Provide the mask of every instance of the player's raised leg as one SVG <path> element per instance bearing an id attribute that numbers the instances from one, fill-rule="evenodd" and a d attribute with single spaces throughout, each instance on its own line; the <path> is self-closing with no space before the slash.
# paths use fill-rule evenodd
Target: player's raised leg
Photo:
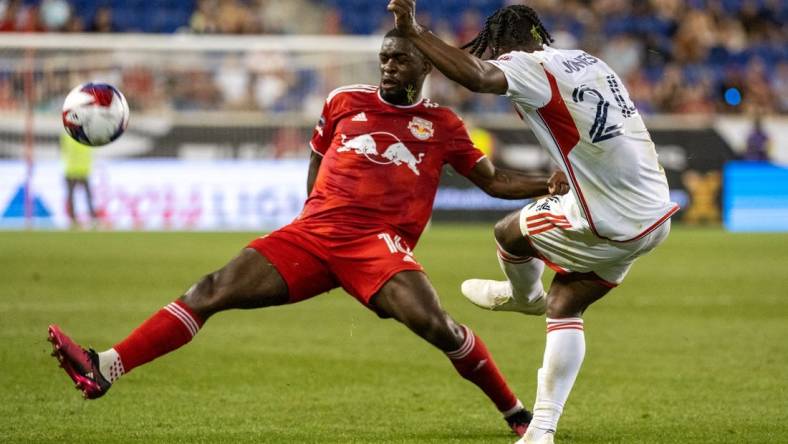
<path id="1" fill-rule="evenodd" d="M 520 435 L 524 433 L 531 419 L 530 414 L 510 389 L 482 340 L 471 331 L 467 326 L 458 324 L 441 308 L 437 293 L 424 273 L 416 271 L 404 271 L 397 274 L 384 285 L 371 301 L 374 308 L 382 314 L 390 316 L 405 324 L 412 331 L 444 352 L 462 377 L 474 383 L 491 399 L 514 432 Z"/>
<path id="2" fill-rule="evenodd" d="M 238 308 L 254 308 L 285 304 L 288 300 L 288 286 L 268 259 L 253 249 L 246 248 L 223 268 L 204 277 L 181 297 L 155 313 L 138 327 L 126 338 L 108 350 L 98 353 L 91 349 L 86 350 L 74 342 L 55 325 L 49 326 L 49 338 L 55 349 L 53 354 L 87 399 L 101 397 L 116 379 L 136 367 L 177 349 L 190 341 L 209 317 L 220 311 Z"/>
<path id="3" fill-rule="evenodd" d="M 508 280 L 503 281 L 480 279 L 470 279 L 463 282 L 461 288 L 463 295 L 476 305 L 485 308 L 498 311 L 517 311 L 522 313 L 539 315 L 545 313 L 545 292 L 541 281 L 544 265 L 524 235 L 521 225 L 522 210 L 511 213 L 496 224 L 494 231 L 498 248 L 497 255 L 500 266 Z"/>
<path id="4" fill-rule="evenodd" d="M 598 277 L 591 273 L 556 274 L 547 298 L 547 330 L 545 350 L 542 367 L 538 371 L 538 382 L 532 422 L 526 434 L 520 442 L 529 444 L 553 443 L 552 436 L 556 432 L 557 424 L 581 366 L 585 355 L 584 323 L 582 317 L 583 312 L 593 303 L 609 292 L 610 288 L 599 283 Z"/>

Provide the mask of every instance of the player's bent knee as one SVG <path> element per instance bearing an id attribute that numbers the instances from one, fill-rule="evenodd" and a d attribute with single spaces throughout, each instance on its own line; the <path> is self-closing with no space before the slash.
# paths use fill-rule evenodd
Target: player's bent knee
<path id="1" fill-rule="evenodd" d="M 218 284 L 218 273 L 214 272 L 204 276 L 200 281 L 188 290 L 182 298 L 183 302 L 185 303 L 204 319 L 218 311 L 222 300 L 225 293 Z"/>
<path id="2" fill-rule="evenodd" d="M 547 298 L 546 317 L 551 318 L 558 319 L 570 317 L 581 317 L 584 309 L 578 306 L 575 302 L 570 300 L 570 299 L 559 294 L 555 295 L 551 294 Z"/>
<path id="3" fill-rule="evenodd" d="M 464 339 L 463 329 L 444 313 L 441 315 L 429 316 L 419 321 L 418 325 L 412 327 L 417 334 L 432 344 L 445 351 L 451 351 L 457 349 Z"/>
<path id="4" fill-rule="evenodd" d="M 504 244 L 508 238 L 507 232 L 508 224 L 507 218 L 503 218 L 505 219 L 500 220 L 495 224 L 494 229 L 494 235 L 496 240 L 500 245 L 504 246 Z"/>
<path id="5" fill-rule="evenodd" d="M 505 217 L 497 222 L 494 227 L 494 236 L 499 246 L 509 253 L 516 254 L 522 253 L 524 245 L 524 237 L 521 231 L 519 223 L 519 212 L 515 212 Z"/>

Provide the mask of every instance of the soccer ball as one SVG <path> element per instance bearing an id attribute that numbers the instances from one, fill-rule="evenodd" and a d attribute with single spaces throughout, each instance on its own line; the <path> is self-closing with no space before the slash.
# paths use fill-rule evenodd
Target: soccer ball
<path id="1" fill-rule="evenodd" d="M 64 103 L 62 116 L 65 129 L 70 136 L 81 143 L 92 146 L 99 146 L 107 144 L 118 138 L 125 130 L 128 124 L 129 116 L 129 108 L 126 100 L 120 91 L 111 85 L 104 83 L 95 82 L 80 85 L 73 89 L 67 96 Z"/>

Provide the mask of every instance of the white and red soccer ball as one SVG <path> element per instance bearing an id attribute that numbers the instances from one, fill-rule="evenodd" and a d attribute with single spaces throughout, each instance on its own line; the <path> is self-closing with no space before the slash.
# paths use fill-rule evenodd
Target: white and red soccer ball
<path id="1" fill-rule="evenodd" d="M 117 139 L 126 129 L 129 119 L 129 109 L 127 101 L 120 91 L 111 85 L 104 83 L 95 82 L 80 85 L 73 89 L 67 96 L 64 103 L 62 115 L 64 127 L 70 136 L 81 143 L 92 146 L 99 146 L 107 144 Z"/>

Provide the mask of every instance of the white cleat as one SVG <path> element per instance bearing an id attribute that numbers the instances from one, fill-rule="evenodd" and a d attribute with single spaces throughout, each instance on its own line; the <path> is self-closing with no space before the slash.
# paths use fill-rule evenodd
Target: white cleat
<path id="1" fill-rule="evenodd" d="M 507 281 L 501 281 L 478 279 L 470 279 L 463 282 L 461 286 L 461 292 L 468 300 L 479 307 L 495 311 L 513 311 L 533 315 L 541 315 L 545 313 L 546 309 L 546 301 L 544 292 L 537 298 L 531 301 L 525 300 L 521 300 L 513 295 L 511 284 Z"/>
<path id="2" fill-rule="evenodd" d="M 535 440 L 528 439 L 528 434 L 525 435 L 514 444 L 554 444 L 554 433 L 546 433 L 542 435 L 539 439 Z"/>

